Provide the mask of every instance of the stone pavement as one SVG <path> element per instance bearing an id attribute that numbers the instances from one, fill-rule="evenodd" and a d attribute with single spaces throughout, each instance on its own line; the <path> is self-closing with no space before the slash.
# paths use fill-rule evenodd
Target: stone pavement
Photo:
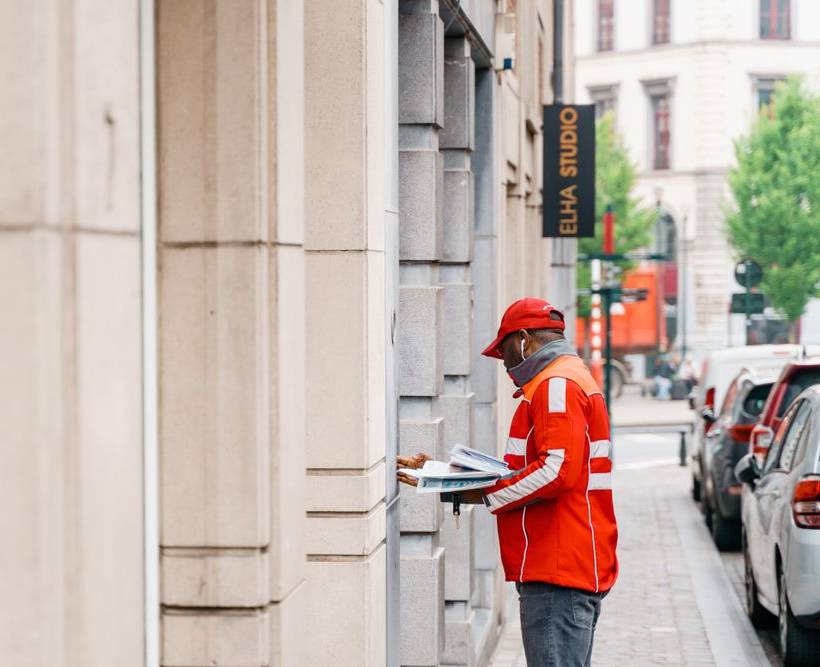
<path id="1" fill-rule="evenodd" d="M 650 469 L 617 471 L 615 477 L 616 506 L 620 527 L 619 557 L 621 566 L 619 582 L 604 602 L 595 642 L 593 666 L 629 667 L 647 665 L 769 665 L 745 616 L 715 550 L 711 545 L 698 510 L 688 496 L 689 475 L 687 470 L 673 464 Z M 491 662 L 492 667 L 525 667 L 518 623 L 514 589 L 511 589 L 508 621 Z"/>
<path id="2" fill-rule="evenodd" d="M 618 427 L 641 425 L 648 426 L 670 424 L 689 423 L 692 419 L 692 412 L 686 400 L 662 401 L 640 396 L 640 388 L 636 385 L 626 385 L 620 398 L 615 401 L 611 407 L 613 426 Z"/>

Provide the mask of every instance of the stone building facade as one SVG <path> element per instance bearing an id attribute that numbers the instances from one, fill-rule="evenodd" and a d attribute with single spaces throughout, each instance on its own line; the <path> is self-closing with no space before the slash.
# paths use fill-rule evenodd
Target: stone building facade
<path id="1" fill-rule="evenodd" d="M 576 81 L 578 102 L 592 102 L 615 113 L 616 124 L 639 170 L 638 193 L 650 208 L 660 199 L 661 210 L 674 222 L 678 259 L 679 334 L 685 331 L 689 346 L 700 358 L 713 349 L 745 343 L 744 315 L 729 315 L 730 293 L 742 291 L 732 277 L 736 259 L 725 235 L 723 207 L 730 197 L 725 176 L 734 162 L 733 141 L 748 130 L 773 91 L 775 83 L 791 75 L 805 75 L 812 86 L 820 86 L 820 5 L 812 0 L 791 0 L 773 3 L 763 0 L 727 0 L 723 2 L 627 0 L 577 0 L 575 7 Z M 667 129 L 665 163 L 656 164 L 653 100 L 664 99 L 663 119 Z M 613 10 L 608 20 L 602 20 L 601 8 Z M 608 39 L 599 39 L 603 29 Z"/>
<path id="2" fill-rule="evenodd" d="M 0 181 L 0 288 L 7 326 L 0 328 L 5 463 L 0 486 L 6 532 L 0 580 L 0 662 L 23 667 L 349 665 L 483 665 L 496 640 L 504 611 L 494 520 L 483 508 L 465 507 L 459 525 L 436 500 L 398 488 L 392 476 L 397 452 L 427 451 L 443 458 L 455 442 L 500 454 L 512 403 L 509 382 L 497 364 L 479 356 L 508 301 L 527 294 L 541 294 L 573 312 L 573 248 L 540 238 L 540 106 L 552 99 L 553 3 L 547 0 L 279 0 L 72 2 L 3 5 L 3 177 Z M 570 70 L 572 3 L 564 1 L 565 65 Z"/>

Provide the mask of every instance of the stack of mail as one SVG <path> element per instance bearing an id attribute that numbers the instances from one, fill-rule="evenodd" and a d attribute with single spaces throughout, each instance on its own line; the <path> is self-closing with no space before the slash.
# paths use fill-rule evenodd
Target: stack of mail
<path id="1" fill-rule="evenodd" d="M 453 492 L 484 488 L 494 485 L 499 479 L 514 474 L 505 462 L 476 450 L 457 444 L 451 451 L 450 463 L 428 460 L 421 469 L 402 469 L 401 472 L 418 480 L 417 493 L 428 493 Z"/>

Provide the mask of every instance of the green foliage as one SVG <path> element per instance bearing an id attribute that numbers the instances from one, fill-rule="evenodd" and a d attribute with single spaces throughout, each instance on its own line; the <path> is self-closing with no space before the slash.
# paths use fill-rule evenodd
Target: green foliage
<path id="1" fill-rule="evenodd" d="M 578 240 L 578 253 L 599 253 L 603 251 L 603 225 L 601 221 L 607 204 L 612 204 L 615 220 L 615 247 L 617 253 L 626 253 L 648 245 L 652 237 L 651 231 L 655 217 L 655 210 L 641 207 L 637 199 L 630 195 L 636 181 L 636 170 L 620 137 L 614 129 L 614 118 L 608 113 L 596 122 L 596 200 L 595 211 L 596 221 L 594 238 L 583 238 Z M 579 262 L 577 269 L 577 284 L 579 288 L 589 288 L 591 284 L 589 262 Z M 579 316 L 586 317 L 589 313 L 589 297 L 580 297 L 579 302 Z M 630 263 L 618 263 L 625 270 L 630 267 Z"/>
<path id="2" fill-rule="evenodd" d="M 801 79 L 791 78 L 776 90 L 770 107 L 763 110 L 747 136 L 735 143 L 737 165 L 730 173 L 729 182 L 736 206 L 727 212 L 728 237 L 740 257 L 748 257 L 760 263 L 765 271 L 761 288 L 776 309 L 793 321 L 801 316 L 809 299 L 817 294 L 820 281 L 820 143 L 820 97 L 808 90 Z"/>

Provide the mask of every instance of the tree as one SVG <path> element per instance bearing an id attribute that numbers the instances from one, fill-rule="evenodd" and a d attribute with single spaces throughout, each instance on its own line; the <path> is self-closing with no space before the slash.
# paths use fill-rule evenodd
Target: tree
<path id="1" fill-rule="evenodd" d="M 820 179 L 816 178 L 820 170 L 820 98 L 809 90 L 800 78 L 792 78 L 777 87 L 770 107 L 764 109 L 747 135 L 734 143 L 737 165 L 730 173 L 729 181 L 735 206 L 726 212 L 728 239 L 740 258 L 750 258 L 762 265 L 764 272 L 761 288 L 773 305 L 794 324 L 802 314 L 809 299 L 817 295 L 820 281 Z"/>
<path id="2" fill-rule="evenodd" d="M 596 122 L 596 171 L 595 238 L 581 238 L 578 242 L 578 252 L 585 254 L 603 252 L 603 227 L 601 220 L 608 203 L 612 206 L 615 219 L 615 235 L 616 253 L 626 253 L 650 244 L 652 226 L 655 216 L 654 210 L 640 206 L 639 201 L 631 195 L 636 179 L 636 169 L 630 160 L 627 150 L 614 128 L 613 114 L 607 113 Z M 579 288 L 590 288 L 591 282 L 589 263 L 579 263 L 577 270 L 577 284 Z M 589 315 L 589 298 L 580 298 L 579 303 L 579 315 L 585 317 Z M 624 269 L 628 268 L 630 263 L 618 263 Z"/>

